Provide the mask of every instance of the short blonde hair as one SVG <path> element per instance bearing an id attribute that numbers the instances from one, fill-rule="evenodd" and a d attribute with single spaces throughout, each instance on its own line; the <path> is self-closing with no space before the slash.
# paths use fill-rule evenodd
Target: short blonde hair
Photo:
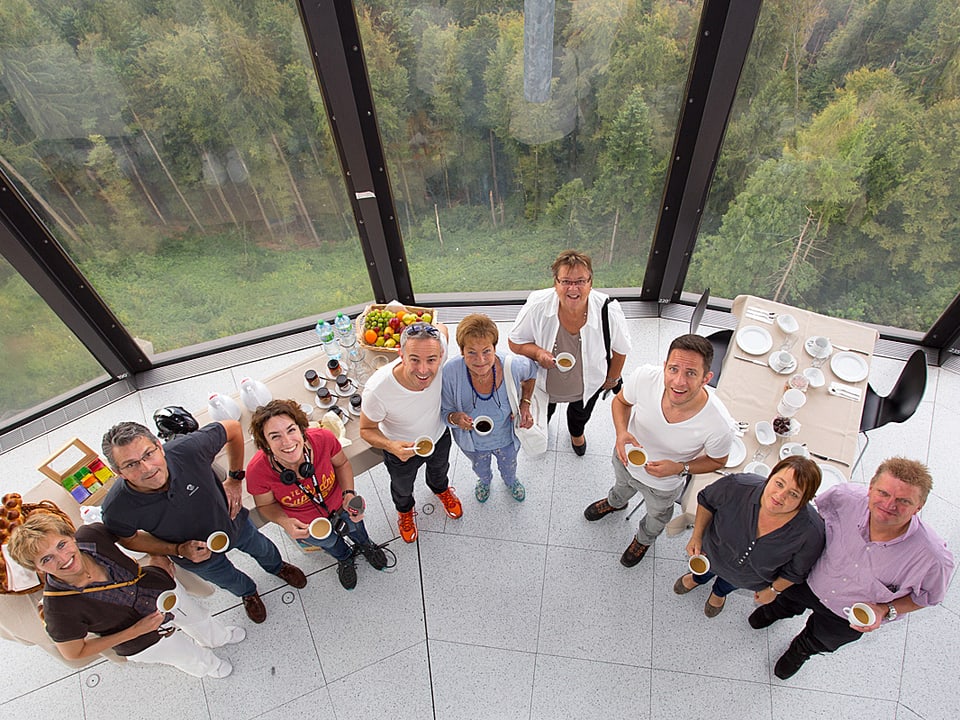
<path id="1" fill-rule="evenodd" d="M 51 535 L 57 535 L 73 538 L 75 533 L 74 528 L 66 520 L 59 516 L 48 512 L 34 512 L 12 531 L 7 544 L 7 549 L 11 557 L 19 564 L 29 568 L 36 568 L 35 561 L 39 551 L 39 546 Z"/>
<path id="2" fill-rule="evenodd" d="M 584 266 L 587 270 L 591 279 L 593 278 L 592 261 L 589 255 L 570 249 L 562 251 L 552 263 L 551 268 L 554 278 L 557 279 L 559 275 L 559 271 L 563 266 L 572 269 L 579 265 Z"/>
<path id="3" fill-rule="evenodd" d="M 925 503 L 934 483 L 928 467 L 919 461 L 902 457 L 892 457 L 883 461 L 877 469 L 870 481 L 871 488 L 883 473 L 888 473 L 897 479 L 909 485 L 919 488 L 921 496 L 921 503 Z"/>

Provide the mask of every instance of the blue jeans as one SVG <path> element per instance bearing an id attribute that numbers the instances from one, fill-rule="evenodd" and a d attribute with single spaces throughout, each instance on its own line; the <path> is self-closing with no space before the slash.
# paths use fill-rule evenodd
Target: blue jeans
<path id="1" fill-rule="evenodd" d="M 463 451 L 464 455 L 471 461 L 473 469 L 481 483 L 489 486 L 492 480 L 492 457 L 496 456 L 498 469 L 503 480 L 507 487 L 513 487 L 517 480 L 516 476 L 517 464 L 517 451 L 512 443 L 501 448 L 472 452 Z"/>
<path id="2" fill-rule="evenodd" d="M 227 557 L 226 553 L 211 553 L 211 558 L 200 563 L 195 563 L 185 558 L 170 557 L 176 564 L 241 598 L 255 594 L 257 590 L 256 583 L 248 576 L 236 568 Z M 279 551 L 272 541 L 262 534 L 248 517 L 240 526 L 240 533 L 234 539 L 231 549 L 236 548 L 253 557 L 266 572 L 276 575 L 283 565 Z"/>
<path id="3" fill-rule="evenodd" d="M 693 581 L 699 585 L 706 584 L 712 578 L 716 577 L 712 590 L 713 594 L 722 598 L 738 588 L 711 571 L 701 575 L 692 574 Z"/>
<path id="4" fill-rule="evenodd" d="M 327 538 L 319 540 L 309 536 L 304 539 L 297 539 L 296 543 L 303 548 L 318 547 L 322 548 L 339 561 L 347 560 L 351 557 L 352 551 L 342 537 L 335 532 L 331 532 Z M 362 519 L 358 524 L 346 517 L 348 531 L 347 534 L 354 543 L 359 546 L 371 544 Z"/>

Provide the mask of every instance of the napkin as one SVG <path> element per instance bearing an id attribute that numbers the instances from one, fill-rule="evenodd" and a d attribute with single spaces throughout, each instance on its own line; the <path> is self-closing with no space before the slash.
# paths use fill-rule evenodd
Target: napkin
<path id="1" fill-rule="evenodd" d="M 838 382 L 832 382 L 830 385 L 830 391 L 837 391 L 854 396 L 858 399 L 861 397 L 862 392 L 860 388 L 850 385 Z"/>

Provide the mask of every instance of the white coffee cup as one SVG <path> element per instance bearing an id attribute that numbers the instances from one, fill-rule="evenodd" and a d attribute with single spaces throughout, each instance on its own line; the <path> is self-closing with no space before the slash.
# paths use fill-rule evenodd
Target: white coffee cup
<path id="1" fill-rule="evenodd" d="M 228 535 L 222 531 L 215 531 L 210 534 L 206 540 L 206 546 L 211 552 L 222 553 L 226 552 L 230 546 L 230 541 Z"/>
<path id="2" fill-rule="evenodd" d="M 573 369 L 576 364 L 576 358 L 570 353 L 562 352 L 555 356 L 555 362 L 557 369 L 563 372 L 567 372 Z"/>
<path id="3" fill-rule="evenodd" d="M 322 517 L 318 517 L 310 523 L 309 529 L 309 533 L 311 537 L 317 540 L 323 540 L 330 536 L 332 529 L 332 523 L 326 518 Z"/>
<path id="4" fill-rule="evenodd" d="M 416 438 L 413 444 L 415 454 L 421 457 L 429 457 L 433 452 L 435 443 L 429 436 L 423 435 Z"/>
<path id="5" fill-rule="evenodd" d="M 473 430 L 479 435 L 484 436 L 490 434 L 494 427 L 494 422 L 489 416 L 483 415 L 473 418 Z"/>
<path id="6" fill-rule="evenodd" d="M 690 557 L 688 561 L 688 567 L 691 572 L 696 575 L 701 575 L 705 574 L 709 571 L 710 565 L 709 559 L 706 556 L 699 554 Z"/>
<path id="7" fill-rule="evenodd" d="M 179 599 L 175 590 L 168 590 L 162 592 L 157 598 L 156 605 L 158 611 L 162 613 L 171 612 L 176 608 L 179 603 Z"/>
<path id="8" fill-rule="evenodd" d="M 625 454 L 628 466 L 635 468 L 642 468 L 648 460 L 647 452 L 641 446 L 630 444 L 625 446 Z"/>
<path id="9" fill-rule="evenodd" d="M 828 351 L 830 347 L 830 343 L 829 339 L 823 336 L 818 336 L 813 339 L 813 347 L 815 356 L 820 357 L 824 356 Z"/>
<path id="10" fill-rule="evenodd" d="M 784 392 L 777 408 L 777 413 L 785 417 L 792 417 L 802 408 L 806 401 L 806 395 L 798 389 L 792 388 Z"/>
<path id="11" fill-rule="evenodd" d="M 774 354 L 774 368 L 778 371 L 782 371 L 791 366 L 794 360 L 793 356 L 788 351 L 779 351 Z"/>
<path id="12" fill-rule="evenodd" d="M 843 612 L 848 618 L 851 625 L 859 627 L 866 627 L 872 625 L 876 622 L 876 614 L 872 607 L 866 603 L 858 602 L 852 606 L 843 608 Z"/>

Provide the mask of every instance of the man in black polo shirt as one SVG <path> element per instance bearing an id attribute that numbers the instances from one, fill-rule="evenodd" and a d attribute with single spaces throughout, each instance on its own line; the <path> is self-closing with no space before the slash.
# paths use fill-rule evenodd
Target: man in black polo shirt
<path id="1" fill-rule="evenodd" d="M 175 438 L 163 446 L 147 427 L 133 422 L 119 423 L 104 434 L 102 452 L 112 467 L 124 480 L 112 486 L 102 506 L 104 524 L 128 549 L 158 555 L 167 555 L 180 566 L 242 598 L 246 612 L 253 622 L 262 623 L 266 617 L 266 610 L 253 580 L 234 566 L 224 553 L 212 553 L 207 547 L 205 540 L 214 531 L 223 531 L 229 536 L 231 549 L 236 548 L 253 557 L 263 569 L 297 588 L 305 588 L 306 578 L 300 569 L 283 561 L 276 546 L 255 528 L 241 502 L 244 448 L 242 430 L 238 421 L 227 420 L 212 423 L 193 433 Z M 230 471 L 222 484 L 211 467 L 216 455 L 225 447 Z"/>

